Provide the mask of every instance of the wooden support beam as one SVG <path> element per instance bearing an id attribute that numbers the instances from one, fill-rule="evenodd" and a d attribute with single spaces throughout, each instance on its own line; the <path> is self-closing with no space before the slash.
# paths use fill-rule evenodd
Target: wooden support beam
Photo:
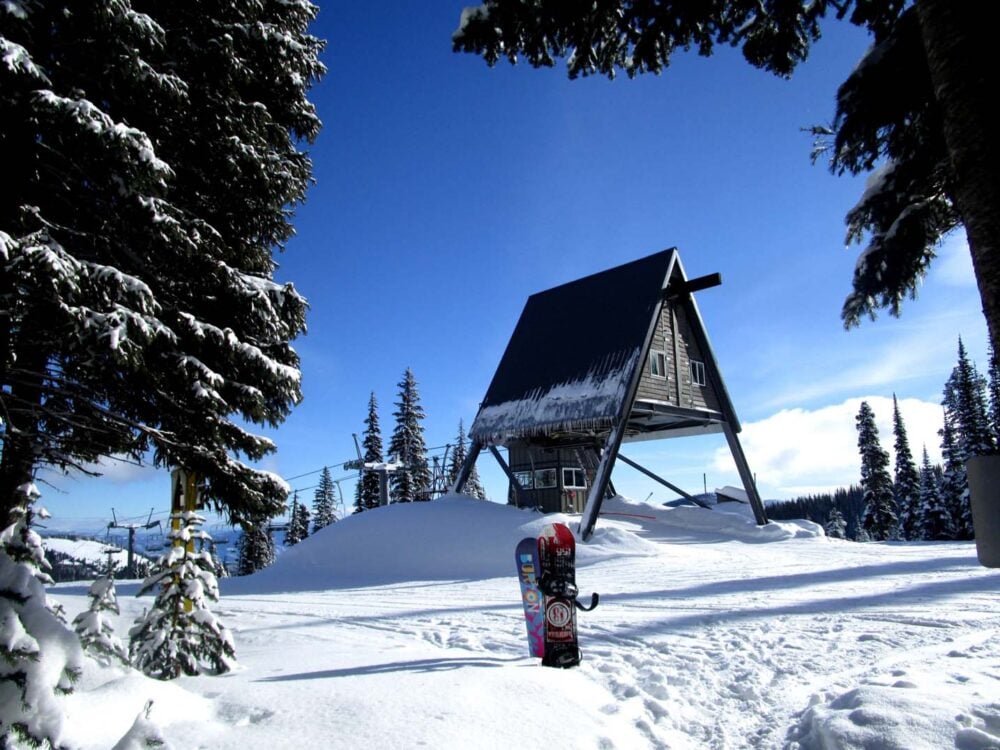
<path id="1" fill-rule="evenodd" d="M 704 502 L 694 497 L 680 488 L 676 486 L 620 453 L 618 453 L 618 459 L 649 477 L 665 486 L 674 492 L 687 499 L 704 508 L 710 508 L 711 506 Z"/>
<path id="2" fill-rule="evenodd" d="M 690 295 L 695 292 L 721 285 L 722 283 L 722 278 L 720 273 L 714 273 L 692 279 L 676 284 L 671 283 L 666 290 L 664 299 L 667 299 Z"/>
<path id="3" fill-rule="evenodd" d="M 457 494 L 461 493 L 469 477 L 483 446 L 481 442 L 473 440 L 470 445 L 469 450 L 452 487 L 451 492 Z"/>
<path id="4" fill-rule="evenodd" d="M 755 519 L 758 525 L 766 525 L 768 521 L 763 504 L 756 487 L 754 480 L 737 435 L 733 428 L 728 422 L 724 422 L 723 427 L 725 435 L 735 462 L 745 490 L 754 513 Z"/>
<path id="5" fill-rule="evenodd" d="M 516 507 L 527 507 L 527 504 L 523 489 L 499 451 L 495 446 L 491 445 L 489 449 L 492 454 L 509 480 L 510 484 L 514 489 L 516 500 Z"/>
<path id="6" fill-rule="evenodd" d="M 612 429 L 604 446 L 596 472 L 593 484 L 590 488 L 579 526 L 579 533 L 582 540 L 587 541 L 592 534 L 610 479 L 611 474 L 625 431 L 626 421 L 623 419 Z"/>

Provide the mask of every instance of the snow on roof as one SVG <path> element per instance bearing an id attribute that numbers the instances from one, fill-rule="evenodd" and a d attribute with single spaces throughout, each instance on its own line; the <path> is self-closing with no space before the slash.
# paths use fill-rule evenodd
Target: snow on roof
<path id="1" fill-rule="evenodd" d="M 732 486 L 725 486 L 715 490 L 716 495 L 723 498 L 744 503 L 749 503 L 749 498 L 745 490 Z"/>

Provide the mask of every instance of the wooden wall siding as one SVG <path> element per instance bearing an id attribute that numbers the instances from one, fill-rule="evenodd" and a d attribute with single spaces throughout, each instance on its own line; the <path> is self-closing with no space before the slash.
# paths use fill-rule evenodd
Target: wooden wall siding
<path id="1" fill-rule="evenodd" d="M 653 376 L 650 371 L 650 364 L 648 356 L 644 364 L 644 369 L 637 393 L 637 399 L 663 402 L 676 405 L 677 401 L 676 395 L 677 391 L 676 376 L 673 365 L 674 355 L 674 349 L 673 332 L 670 323 L 670 303 L 665 303 L 656 327 L 650 349 L 664 351 L 667 377 L 663 378 Z"/>
<path id="2" fill-rule="evenodd" d="M 648 356 L 644 364 L 644 369 L 637 394 L 637 399 L 663 402 L 687 408 L 707 409 L 719 411 L 720 405 L 711 387 L 694 386 L 691 379 L 690 359 L 705 361 L 694 340 L 690 325 L 683 307 L 665 302 L 653 338 L 651 349 L 662 351 L 666 354 L 666 378 L 655 377 L 651 374 Z"/>
<path id="3" fill-rule="evenodd" d="M 709 409 L 715 411 L 720 411 L 720 405 L 711 385 L 701 386 L 694 385 L 692 381 L 690 364 L 691 358 L 705 363 L 705 357 L 696 344 L 686 312 L 680 305 L 675 310 L 680 353 L 679 370 L 681 377 L 682 406 L 701 409 Z"/>

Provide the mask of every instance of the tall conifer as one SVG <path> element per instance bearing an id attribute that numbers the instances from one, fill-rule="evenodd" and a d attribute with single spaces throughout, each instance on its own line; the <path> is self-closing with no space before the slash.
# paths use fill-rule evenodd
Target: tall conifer
<path id="1" fill-rule="evenodd" d="M 319 483 L 315 490 L 312 517 L 313 533 L 336 522 L 336 501 L 334 485 L 329 468 L 325 466 L 321 473 Z"/>
<path id="2" fill-rule="evenodd" d="M 899 516 L 899 532 L 902 539 L 914 539 L 920 536 L 917 518 L 919 514 L 920 493 L 919 486 L 919 474 L 913 459 L 904 422 L 899 407 L 897 399 L 894 393 L 893 398 L 894 411 L 893 416 L 894 448 L 895 452 L 894 481 L 893 488 L 895 501 Z"/>
<path id="3" fill-rule="evenodd" d="M 954 538 L 954 531 L 951 514 L 943 499 L 939 474 L 931 464 L 929 458 L 926 445 L 923 450 L 923 458 L 920 471 L 920 507 L 919 526 L 922 538 L 928 540 L 944 540 Z"/>
<path id="4" fill-rule="evenodd" d="M 374 392 L 371 392 L 368 406 L 368 414 L 365 420 L 365 429 L 362 443 L 364 451 L 363 457 L 364 463 L 384 463 L 383 444 L 378 414 L 378 405 Z M 373 471 L 363 471 L 356 494 L 356 510 L 361 511 L 378 507 L 380 503 L 380 480 L 378 474 Z"/>
<path id="5" fill-rule="evenodd" d="M 407 368 L 399 385 L 399 399 L 395 404 L 397 408 L 394 414 L 396 422 L 387 453 L 403 467 L 391 475 L 392 495 L 394 502 L 407 502 L 418 499 L 427 499 L 425 492 L 431 486 L 431 473 L 428 463 L 422 421 L 425 415 L 421 406 L 416 381 L 411 370 Z"/>
<path id="6" fill-rule="evenodd" d="M 237 571 L 238 576 L 250 575 L 270 565 L 274 562 L 276 555 L 268 519 L 265 518 L 246 523 L 239 541 Z"/>
<path id="7" fill-rule="evenodd" d="M 888 471 L 889 455 L 880 445 L 874 414 L 867 402 L 862 401 L 856 420 L 858 435 L 858 445 L 861 457 L 861 485 L 864 491 L 866 508 L 864 519 L 864 528 L 870 538 L 877 541 L 891 539 L 897 532 L 898 520 L 893 493 L 892 481 Z"/>

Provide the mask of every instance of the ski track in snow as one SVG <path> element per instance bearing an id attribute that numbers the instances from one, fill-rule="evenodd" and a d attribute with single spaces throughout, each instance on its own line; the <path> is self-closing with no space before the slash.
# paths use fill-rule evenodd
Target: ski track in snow
<path id="1" fill-rule="evenodd" d="M 582 599 L 596 589 L 603 596 L 597 610 L 577 614 L 584 661 L 576 670 L 543 669 L 528 655 L 513 559 L 509 577 L 466 581 L 429 581 L 320 591 L 226 594 L 214 611 L 234 633 L 241 670 L 218 678 L 182 678 L 174 683 L 208 701 L 212 722 L 172 722 L 165 733 L 178 748 L 312 747 L 321 728 L 297 729 L 321 717 L 323 727 L 338 727 L 340 740 L 329 747 L 454 747 L 639 748 L 788 748 L 811 750 L 829 747 L 803 718 L 813 705 L 817 723 L 834 716 L 853 689 L 919 692 L 949 685 L 975 687 L 976 703 L 965 708 L 955 748 L 981 750 L 1000 738 L 1000 613 L 997 608 L 1000 573 L 977 567 L 969 544 L 861 545 L 817 538 L 758 544 L 693 538 L 650 525 L 619 524 L 657 543 L 656 555 L 605 559 L 577 568 Z M 539 736 L 536 721 L 547 711 L 563 712 L 569 723 L 562 739 Z M 122 586 L 120 634 L 148 602 L 134 600 Z M 72 612 L 76 592 L 68 588 L 60 597 Z M 848 717 L 864 724 L 857 709 Z"/>

